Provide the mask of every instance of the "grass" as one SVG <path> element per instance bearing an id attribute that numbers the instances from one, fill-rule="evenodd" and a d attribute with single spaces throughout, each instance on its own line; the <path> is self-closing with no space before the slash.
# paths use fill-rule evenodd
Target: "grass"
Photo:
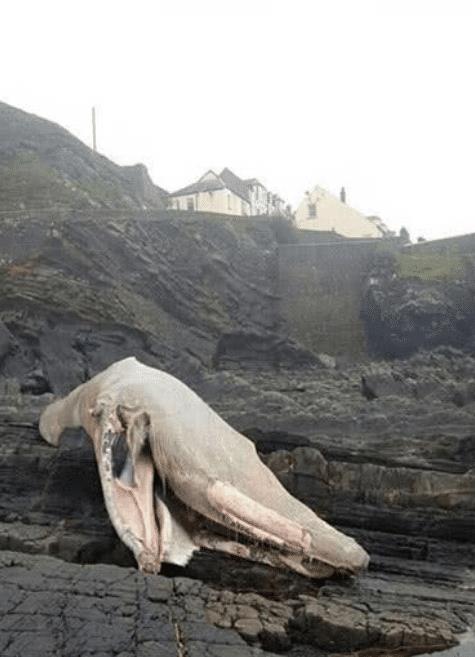
<path id="1" fill-rule="evenodd" d="M 396 271 L 401 278 L 411 278 L 426 282 L 448 282 L 465 278 L 465 266 L 463 258 L 459 255 L 453 253 L 441 254 L 428 253 L 426 254 L 421 253 L 415 254 L 405 253 L 401 253 L 396 256 Z"/>
<path id="2" fill-rule="evenodd" d="M 38 207 L 49 206 L 53 204 L 68 205 L 74 197 L 73 193 L 61 183 L 56 172 L 42 161 L 36 154 L 25 152 L 17 155 L 6 164 L 0 165 L 0 210 L 16 208 L 21 204 L 25 207 Z"/>
<path id="3" fill-rule="evenodd" d="M 119 181 L 102 179 L 99 175 L 80 178 L 70 181 L 64 178 L 61 173 L 47 163 L 36 153 L 32 151 L 24 151 L 18 153 L 7 161 L 0 163 L 0 211 L 21 208 L 39 208 L 55 206 L 91 208 L 95 205 L 104 205 L 109 207 L 134 206 L 134 201 L 126 198 L 129 192 L 126 184 L 122 187 Z"/>

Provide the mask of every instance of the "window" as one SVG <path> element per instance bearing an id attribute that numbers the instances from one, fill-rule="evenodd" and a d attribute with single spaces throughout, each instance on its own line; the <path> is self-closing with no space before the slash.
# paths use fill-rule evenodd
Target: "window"
<path id="1" fill-rule="evenodd" d="M 176 199 L 176 209 L 179 210 L 180 208 L 180 203 L 179 199 Z"/>
<path id="2" fill-rule="evenodd" d="M 187 210 L 189 211 L 193 211 L 194 209 L 194 201 L 193 197 L 189 197 L 188 199 L 187 197 Z"/>
<path id="3" fill-rule="evenodd" d="M 317 214 L 316 209 L 316 204 L 314 203 L 309 203 L 308 206 L 308 215 L 309 219 L 314 218 L 316 218 Z"/>

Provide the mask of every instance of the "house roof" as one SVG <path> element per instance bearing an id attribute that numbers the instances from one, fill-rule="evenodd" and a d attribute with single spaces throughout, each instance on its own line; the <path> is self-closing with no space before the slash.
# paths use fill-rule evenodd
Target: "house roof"
<path id="1" fill-rule="evenodd" d="M 170 197 L 179 196 L 201 192 L 212 191 L 223 189 L 226 187 L 225 183 L 218 178 L 217 180 L 200 180 L 187 186 L 180 189 L 170 194 Z"/>
<path id="2" fill-rule="evenodd" d="M 258 185 L 259 185 L 265 189 L 265 186 L 256 178 L 248 178 L 250 179 L 246 179 L 243 181 L 247 186 Z"/>
<path id="3" fill-rule="evenodd" d="M 383 235 L 387 235 L 391 233 L 390 229 L 387 226 L 381 219 L 380 217 L 376 216 L 367 216 L 366 218 L 378 228 Z"/>
<path id="4" fill-rule="evenodd" d="M 219 177 L 223 180 L 227 188 L 229 189 L 246 201 L 249 202 L 249 191 L 248 186 L 245 181 L 240 178 L 236 175 L 228 168 L 224 168 L 221 173 Z"/>
<path id="5" fill-rule="evenodd" d="M 200 192 L 213 191 L 223 189 L 228 189 L 247 202 L 250 202 L 248 184 L 227 168 L 224 168 L 219 175 L 214 174 L 216 178 L 203 180 L 202 178 L 196 182 L 180 189 L 170 194 L 171 197 L 181 196 Z"/>

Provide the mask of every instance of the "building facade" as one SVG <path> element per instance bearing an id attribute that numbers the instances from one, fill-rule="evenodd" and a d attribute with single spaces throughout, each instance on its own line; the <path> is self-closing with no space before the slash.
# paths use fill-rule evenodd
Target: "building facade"
<path id="1" fill-rule="evenodd" d="M 168 198 L 168 208 L 178 210 L 212 212 L 241 216 L 270 215 L 284 214 L 288 212 L 283 201 L 279 196 L 268 191 L 263 184 L 255 178 L 247 179 L 242 179 L 226 167 L 218 174 L 211 170 L 207 172 L 196 182 L 170 194 Z"/>
<path id="2" fill-rule="evenodd" d="M 346 204 L 346 195 L 343 188 L 339 198 L 317 185 L 312 191 L 306 193 L 303 199 L 297 208 L 295 218 L 297 227 L 301 229 L 320 231 L 333 231 L 340 235 L 351 238 L 383 238 L 391 233 L 383 222 L 377 217 L 368 217 Z"/>

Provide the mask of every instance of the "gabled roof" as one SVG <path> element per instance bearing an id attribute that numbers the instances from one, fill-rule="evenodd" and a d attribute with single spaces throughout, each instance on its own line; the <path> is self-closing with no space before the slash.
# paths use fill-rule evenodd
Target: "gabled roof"
<path id="1" fill-rule="evenodd" d="M 265 186 L 256 178 L 248 178 L 250 179 L 245 179 L 243 182 L 249 187 L 251 186 L 258 185 L 264 188 L 265 190 Z"/>
<path id="2" fill-rule="evenodd" d="M 204 174 L 199 178 L 199 182 L 207 180 L 218 180 L 219 178 L 218 174 L 217 174 L 212 170 L 210 169 Z"/>
<path id="3" fill-rule="evenodd" d="M 221 173 L 220 177 L 223 181 L 228 189 L 233 192 L 244 200 L 249 202 L 249 191 L 248 186 L 245 181 L 240 178 L 236 175 L 228 168 L 224 168 Z"/>
<path id="4" fill-rule="evenodd" d="M 170 196 L 184 196 L 187 194 L 195 194 L 198 192 L 211 192 L 217 189 L 224 189 L 225 187 L 224 181 L 211 169 L 203 174 L 199 180 L 170 194 Z"/>
<path id="5" fill-rule="evenodd" d="M 205 180 L 201 179 L 196 182 L 191 184 L 176 191 L 170 194 L 171 197 L 197 193 L 200 192 L 213 191 L 226 188 L 225 182 L 221 180 L 220 177 L 216 177 L 216 179 L 207 179 Z"/>
<path id="6" fill-rule="evenodd" d="M 236 175 L 228 168 L 224 168 L 219 175 L 210 170 L 203 175 L 197 182 L 180 189 L 170 194 L 170 197 L 181 196 L 200 192 L 213 191 L 223 189 L 227 189 L 235 194 L 247 202 L 250 202 L 248 184 Z"/>
<path id="7" fill-rule="evenodd" d="M 376 216 L 367 216 L 366 218 L 372 223 L 380 230 L 383 235 L 389 235 L 391 232 L 387 225 L 382 221 L 380 217 Z"/>

